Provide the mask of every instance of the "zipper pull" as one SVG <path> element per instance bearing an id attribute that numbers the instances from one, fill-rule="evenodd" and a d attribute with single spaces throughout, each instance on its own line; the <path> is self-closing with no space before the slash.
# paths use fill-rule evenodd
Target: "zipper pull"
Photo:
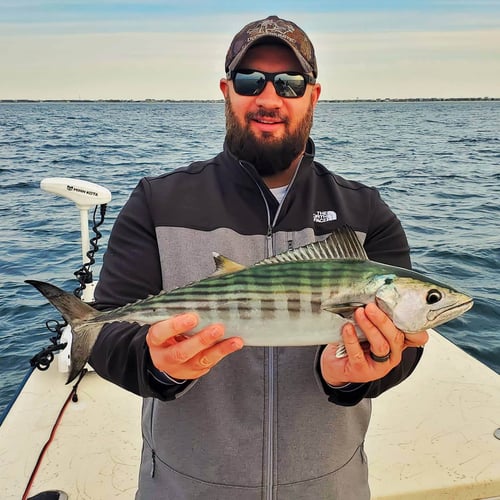
<path id="1" fill-rule="evenodd" d="M 266 237 L 267 250 L 267 254 L 266 257 L 268 258 L 274 255 L 273 248 L 273 239 L 272 228 L 269 228 Z"/>

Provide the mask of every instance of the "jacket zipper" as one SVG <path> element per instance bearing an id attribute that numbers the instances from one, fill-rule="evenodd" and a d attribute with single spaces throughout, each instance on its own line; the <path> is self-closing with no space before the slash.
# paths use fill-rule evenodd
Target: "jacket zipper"
<path id="1" fill-rule="evenodd" d="M 274 347 L 267 347 L 268 358 L 267 369 L 267 384 L 268 394 L 267 417 L 267 441 L 265 444 L 267 468 L 266 466 L 265 490 L 264 495 L 265 500 L 274 500 L 274 406 L 275 402 L 274 357 Z M 266 250 L 266 258 L 270 257 L 274 255 L 273 230 L 277 222 L 282 206 L 291 187 L 294 182 L 302 162 L 301 160 L 289 184 L 287 192 L 279 205 L 273 220 L 271 220 L 271 213 L 270 208 L 264 193 L 260 185 L 254 179 L 254 181 L 260 192 L 261 196 L 265 203 L 267 219 Z M 240 164 L 246 172 L 247 170 L 241 161 Z M 292 244 L 289 240 L 288 247 Z"/>
<path id="2" fill-rule="evenodd" d="M 267 384 L 268 394 L 267 417 L 267 433 L 266 431 L 267 440 L 265 444 L 266 448 L 266 472 L 265 495 L 265 500 L 273 500 L 274 496 L 274 486 L 273 479 L 274 475 L 273 471 L 274 467 L 274 381 L 274 347 L 266 348 L 268 357 L 267 368 Z M 266 207 L 268 219 L 268 229 L 266 237 L 266 257 L 274 256 L 273 233 L 273 223 L 271 222 L 270 211 L 267 201 L 263 193 L 262 194 Z"/>
<path id="3" fill-rule="evenodd" d="M 274 351 L 273 347 L 266 347 L 268 357 L 267 368 L 267 387 L 268 401 L 266 410 L 267 412 L 267 421 L 265 451 L 264 490 L 264 494 L 263 498 L 266 500 L 273 500 L 273 493 L 274 445 L 274 374 Z M 273 234 L 273 228 L 277 215 L 272 222 L 270 208 L 261 186 L 256 183 L 266 208 L 267 222 L 267 227 L 265 255 L 267 258 L 274 255 Z"/>
<path id="4" fill-rule="evenodd" d="M 275 396 L 274 391 L 274 347 L 268 347 L 268 406 L 267 411 L 268 415 L 267 432 L 267 475 L 266 496 L 266 500 L 274 500 L 274 416 L 274 400 Z"/>

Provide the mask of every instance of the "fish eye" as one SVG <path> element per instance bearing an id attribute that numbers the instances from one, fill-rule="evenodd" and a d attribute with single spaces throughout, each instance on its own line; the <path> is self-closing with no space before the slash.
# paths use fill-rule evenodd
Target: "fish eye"
<path id="1" fill-rule="evenodd" d="M 428 291 L 427 295 L 426 300 L 428 304 L 434 304 L 438 302 L 442 299 L 442 294 L 439 290 L 433 289 L 432 289 Z"/>
<path id="2" fill-rule="evenodd" d="M 389 285 L 393 283 L 394 282 L 393 278 L 389 277 L 387 277 L 384 282 L 385 285 Z"/>

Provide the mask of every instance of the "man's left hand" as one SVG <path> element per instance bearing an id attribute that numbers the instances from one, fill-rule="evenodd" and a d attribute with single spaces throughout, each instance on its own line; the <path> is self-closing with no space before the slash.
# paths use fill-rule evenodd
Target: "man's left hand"
<path id="1" fill-rule="evenodd" d="M 382 378 L 401 362 L 403 350 L 409 347 L 416 347 L 423 346 L 428 340 L 428 333 L 425 331 L 406 335 L 396 327 L 389 317 L 374 303 L 369 303 L 363 308 L 358 308 L 354 314 L 355 323 L 364 332 L 368 342 L 360 343 L 353 324 L 347 324 L 343 327 L 342 336 L 348 356 L 341 358 L 336 357 L 337 344 L 328 344 L 322 353 L 320 363 L 322 375 L 325 381 L 332 386 L 340 386 L 350 383 L 364 383 Z M 375 361 L 371 356 L 371 352 L 379 361 Z M 384 362 L 379 359 L 388 357 Z"/>

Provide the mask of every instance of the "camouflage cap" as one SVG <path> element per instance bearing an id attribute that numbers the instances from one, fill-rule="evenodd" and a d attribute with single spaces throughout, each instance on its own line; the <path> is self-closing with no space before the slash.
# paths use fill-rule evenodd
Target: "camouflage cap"
<path id="1" fill-rule="evenodd" d="M 316 59 L 313 45 L 305 32 L 294 23 L 280 18 L 276 16 L 270 16 L 265 19 L 252 22 L 246 25 L 242 30 L 237 33 L 233 39 L 226 56 L 225 67 L 226 74 L 236 69 L 249 48 L 258 43 L 263 43 L 267 39 L 273 39 L 288 46 L 293 50 L 305 73 L 312 73 L 316 78 L 318 72 Z"/>

